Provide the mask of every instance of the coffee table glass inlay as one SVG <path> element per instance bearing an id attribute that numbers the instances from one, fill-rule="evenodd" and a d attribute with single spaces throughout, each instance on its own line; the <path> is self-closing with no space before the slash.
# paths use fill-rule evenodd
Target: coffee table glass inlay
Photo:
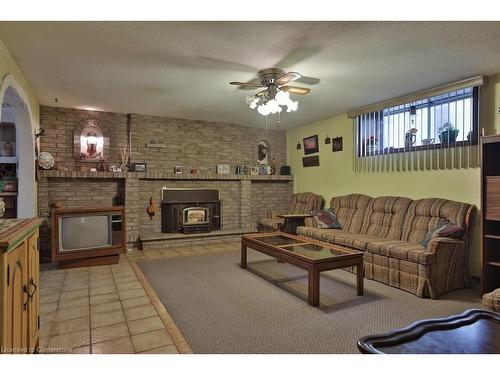
<path id="1" fill-rule="evenodd" d="M 273 233 L 262 233 L 245 235 L 242 237 L 241 256 L 241 267 L 245 269 L 247 266 L 247 248 L 253 249 L 304 269 L 308 270 L 308 301 L 311 306 L 319 306 L 319 292 L 320 280 L 319 276 L 320 272 L 330 270 L 354 266 L 356 268 L 357 280 L 357 291 L 358 295 L 363 295 L 363 279 L 364 275 L 363 262 L 363 254 L 356 250 L 346 247 L 322 242 L 286 233 L 278 232 Z"/>

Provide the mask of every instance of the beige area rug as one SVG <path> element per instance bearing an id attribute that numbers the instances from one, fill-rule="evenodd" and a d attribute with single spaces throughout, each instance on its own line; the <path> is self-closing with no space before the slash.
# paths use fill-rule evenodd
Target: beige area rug
<path id="1" fill-rule="evenodd" d="M 239 251 L 228 251 L 204 255 L 138 262 L 140 267 L 195 353 L 358 353 L 356 342 L 362 336 L 384 332 L 406 326 L 416 320 L 439 317 L 460 313 L 467 309 L 481 307 L 478 288 L 458 290 L 441 296 L 438 300 L 422 299 L 411 294 L 371 280 L 365 280 L 365 296 L 356 296 L 355 275 L 342 270 L 321 273 L 320 308 L 315 308 L 307 305 L 307 271 L 280 262 L 249 249 L 248 254 L 248 271 L 239 267 Z"/>

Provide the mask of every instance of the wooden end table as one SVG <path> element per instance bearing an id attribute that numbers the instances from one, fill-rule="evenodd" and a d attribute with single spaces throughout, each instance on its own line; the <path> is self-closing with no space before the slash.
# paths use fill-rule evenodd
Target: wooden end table
<path id="1" fill-rule="evenodd" d="M 443 318 L 422 320 L 416 322 L 405 328 L 382 334 L 366 336 L 358 340 L 358 348 L 361 353 L 368 354 L 485 354 L 500 353 L 500 314 L 491 311 L 479 309 L 470 309 L 461 314 Z"/>
<path id="2" fill-rule="evenodd" d="M 305 224 L 305 218 L 308 218 L 314 216 L 311 214 L 281 214 L 276 216 L 280 217 L 278 218 L 282 218 L 284 219 L 284 223 L 282 229 L 284 232 L 292 234 L 296 234 L 297 227 L 302 226 Z"/>
<path id="3" fill-rule="evenodd" d="M 363 284 L 364 280 L 363 253 L 347 247 L 321 242 L 316 240 L 303 238 L 291 234 L 281 232 L 267 233 L 247 234 L 242 237 L 241 248 L 241 268 L 247 269 L 247 247 L 263 253 L 282 261 L 307 270 L 308 272 L 308 303 L 312 306 L 319 306 L 320 294 L 320 272 L 330 270 L 355 266 L 357 271 L 357 295 L 361 297 L 364 293 L 364 288 Z"/>

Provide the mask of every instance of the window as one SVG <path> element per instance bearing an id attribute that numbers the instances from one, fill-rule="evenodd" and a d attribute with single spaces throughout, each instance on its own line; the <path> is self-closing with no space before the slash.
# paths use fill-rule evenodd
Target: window
<path id="1" fill-rule="evenodd" d="M 361 157 L 406 152 L 421 151 L 474 145 L 478 143 L 478 128 L 479 88 L 475 86 L 456 90 L 418 100 L 411 103 L 403 104 L 360 115 L 356 118 L 356 130 L 357 156 Z"/>

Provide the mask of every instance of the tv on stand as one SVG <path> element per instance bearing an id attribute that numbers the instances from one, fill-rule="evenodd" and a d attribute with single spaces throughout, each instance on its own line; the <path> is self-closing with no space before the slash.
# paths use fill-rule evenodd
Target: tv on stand
<path id="1" fill-rule="evenodd" d="M 81 208 L 57 208 L 52 210 L 52 228 L 51 232 L 52 252 L 52 260 L 58 263 L 59 268 L 79 267 L 95 265 L 115 264 L 119 262 L 119 254 L 124 253 L 126 249 L 126 227 L 124 207 L 118 206 L 116 207 Z"/>

